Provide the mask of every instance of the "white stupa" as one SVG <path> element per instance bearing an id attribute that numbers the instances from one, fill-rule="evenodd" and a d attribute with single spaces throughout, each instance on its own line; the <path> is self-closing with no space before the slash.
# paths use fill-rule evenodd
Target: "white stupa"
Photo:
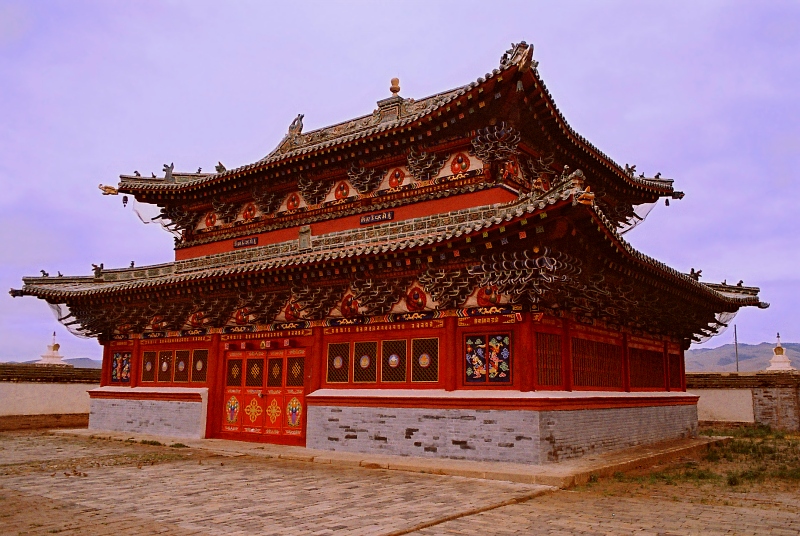
<path id="1" fill-rule="evenodd" d="M 60 346 L 55 340 L 56 336 L 56 332 L 53 332 L 52 344 L 47 345 L 48 350 L 45 354 L 41 355 L 41 359 L 34 364 L 38 365 L 68 367 L 73 367 L 73 365 L 63 362 L 63 356 L 58 353 Z"/>
<path id="2" fill-rule="evenodd" d="M 789 359 L 781 345 L 779 332 L 777 335 L 777 344 L 773 351 L 773 356 L 770 361 L 770 364 L 765 371 L 785 371 L 796 370 L 791 364 Z"/>

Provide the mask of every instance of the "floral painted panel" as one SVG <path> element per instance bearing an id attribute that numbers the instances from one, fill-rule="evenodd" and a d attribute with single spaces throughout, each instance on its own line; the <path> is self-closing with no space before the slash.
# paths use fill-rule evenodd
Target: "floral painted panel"
<path id="1" fill-rule="evenodd" d="M 113 382 L 130 382 L 130 370 L 131 352 L 115 352 L 112 357 L 111 380 Z"/>
<path id="2" fill-rule="evenodd" d="M 500 335 L 493 335 L 489 337 L 487 347 L 487 359 L 488 377 L 490 382 L 510 382 L 510 359 L 511 355 L 510 342 L 510 337 L 504 333 Z"/>
<path id="3" fill-rule="evenodd" d="M 486 382 L 486 337 L 482 336 L 467 337 L 465 344 L 466 368 L 466 381 L 471 383 Z"/>
<path id="4" fill-rule="evenodd" d="M 465 379 L 467 383 L 483 383 L 487 382 L 498 383 L 509 383 L 511 379 L 511 343 L 509 334 L 478 335 L 468 336 L 465 340 Z"/>

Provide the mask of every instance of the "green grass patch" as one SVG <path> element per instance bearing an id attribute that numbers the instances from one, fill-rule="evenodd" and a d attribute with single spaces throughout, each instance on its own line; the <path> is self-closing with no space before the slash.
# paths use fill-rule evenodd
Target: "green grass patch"
<path id="1" fill-rule="evenodd" d="M 168 446 L 171 448 L 189 448 L 188 446 L 182 443 L 174 443 Z"/>
<path id="2" fill-rule="evenodd" d="M 164 446 L 164 444 L 158 441 L 154 440 L 141 440 L 140 443 L 144 445 L 159 446 Z"/>

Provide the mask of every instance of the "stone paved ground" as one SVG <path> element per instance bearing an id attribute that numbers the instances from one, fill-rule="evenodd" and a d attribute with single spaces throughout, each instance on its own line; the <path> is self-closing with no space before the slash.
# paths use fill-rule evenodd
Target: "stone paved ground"
<path id="1" fill-rule="evenodd" d="M 800 534 L 800 510 L 797 493 L 788 492 L 729 501 L 709 501 L 703 493 L 682 492 L 680 496 L 609 493 L 601 487 L 541 494 L 541 486 L 350 467 L 346 468 L 247 456 L 225 457 L 195 450 L 26 432 L 0 434 L 0 534 L 164 535 L 273 534 L 477 534 Z"/>

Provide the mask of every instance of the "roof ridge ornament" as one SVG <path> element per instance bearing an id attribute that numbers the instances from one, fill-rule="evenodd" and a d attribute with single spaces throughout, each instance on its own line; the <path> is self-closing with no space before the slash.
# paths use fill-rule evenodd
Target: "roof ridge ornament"
<path id="1" fill-rule="evenodd" d="M 510 49 L 505 52 L 501 58 L 500 67 L 510 67 L 516 64 L 520 72 L 524 73 L 532 68 L 535 70 L 538 66 L 538 62 L 532 59 L 534 49 L 533 45 L 529 45 L 524 40 L 517 43 L 512 43 Z"/>

